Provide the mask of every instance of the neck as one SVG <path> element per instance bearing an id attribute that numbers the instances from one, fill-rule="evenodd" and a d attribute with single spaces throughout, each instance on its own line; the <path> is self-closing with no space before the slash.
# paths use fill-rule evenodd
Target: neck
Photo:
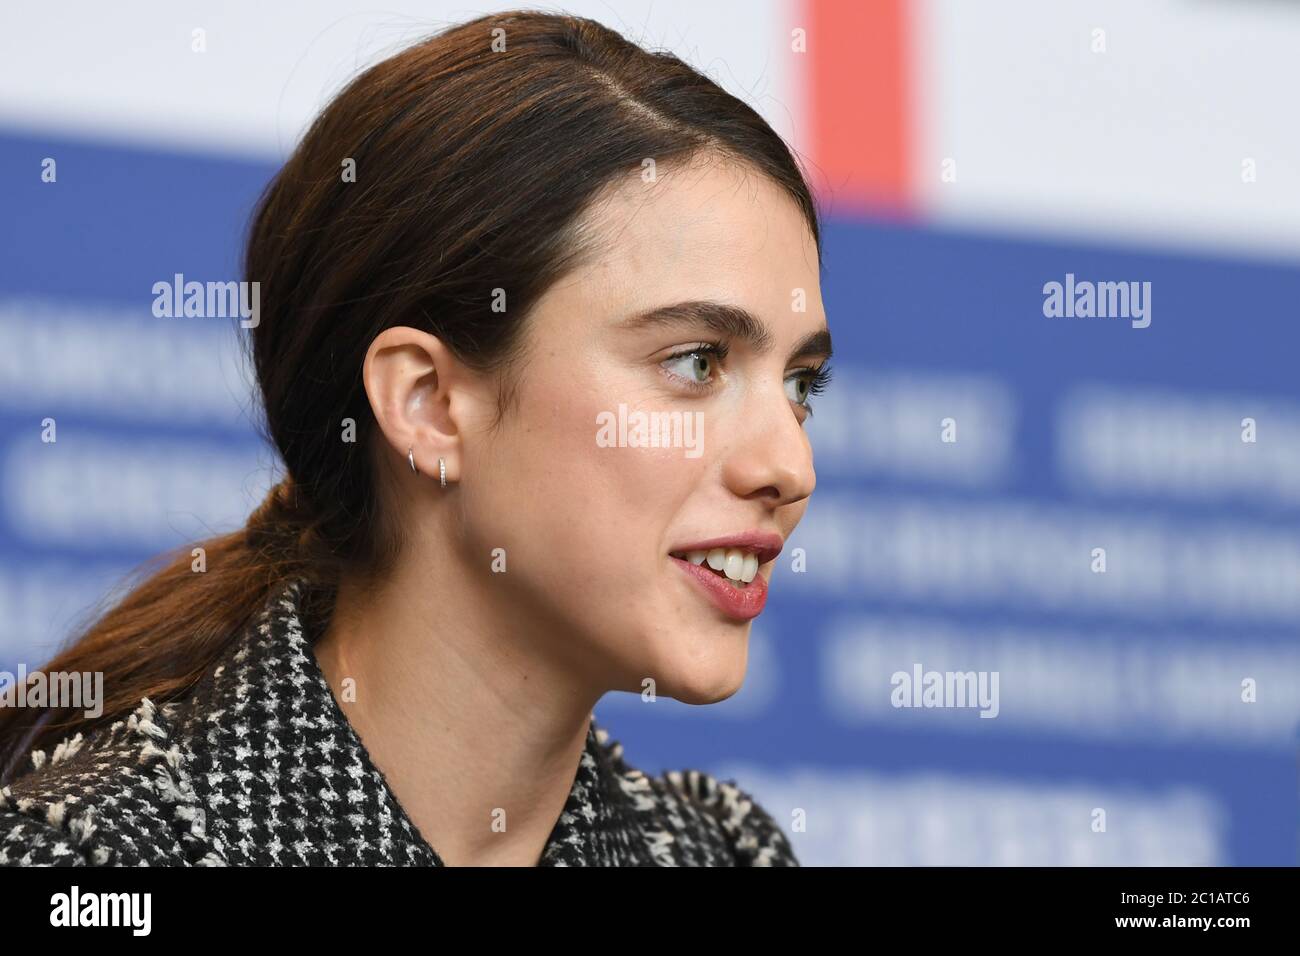
<path id="1" fill-rule="evenodd" d="M 312 648 L 336 699 L 403 808 L 446 865 L 536 865 L 572 788 L 599 692 L 557 653 L 524 621 L 514 619 L 487 569 L 476 573 L 444 553 L 440 558 L 406 562 L 385 582 L 368 586 L 350 578 L 341 581 L 330 626 Z"/>

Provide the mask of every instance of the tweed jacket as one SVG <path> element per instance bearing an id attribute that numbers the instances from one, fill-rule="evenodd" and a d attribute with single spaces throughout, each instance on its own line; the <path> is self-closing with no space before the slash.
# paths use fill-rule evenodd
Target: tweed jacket
<path id="1" fill-rule="evenodd" d="M 443 862 L 409 819 L 337 703 L 303 632 L 300 602 L 303 584 L 285 582 L 187 697 L 158 706 L 146 698 L 128 718 L 31 755 L 31 769 L 0 790 L 0 864 L 145 866 L 362 865 L 443 866 Z M 652 777 L 626 764 L 621 747 L 593 716 L 570 793 L 538 862 L 543 866 L 799 866 L 786 836 L 770 815 L 735 784 L 695 770 L 671 771 Z"/>

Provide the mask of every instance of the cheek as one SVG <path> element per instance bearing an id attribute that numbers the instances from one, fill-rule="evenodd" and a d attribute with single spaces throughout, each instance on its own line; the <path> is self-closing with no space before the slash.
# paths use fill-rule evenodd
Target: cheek
<path id="1" fill-rule="evenodd" d="M 688 458 L 682 448 L 606 447 L 602 439 L 601 414 L 612 416 L 617 441 L 620 400 L 626 407 L 625 417 L 640 408 L 652 410 L 640 397 L 609 383 L 593 388 L 590 380 L 586 386 L 535 388 L 522 396 L 515 417 L 494 444 L 493 460 L 482 464 L 490 470 L 491 498 L 475 504 L 475 515 L 509 541 L 508 553 L 521 559 L 511 566 L 530 568 L 529 580 L 549 583 L 586 601 L 602 595 L 625 602 L 630 576 L 654 572 L 669 546 L 665 538 L 703 470 L 706 457 Z"/>
<path id="2" fill-rule="evenodd" d="M 615 572 L 626 575 L 627 563 L 639 555 L 658 552 L 662 537 L 687 494 L 691 474 L 699 462 L 684 460 L 681 449 L 632 447 L 619 442 L 628 434 L 619 428 L 620 400 L 607 400 L 590 391 L 550 404 L 542 413 L 546 423 L 538 432 L 546 434 L 542 470 L 549 501 L 556 505 L 549 517 L 572 545 L 590 554 L 604 554 Z M 624 400 L 623 422 L 638 407 L 634 398 Z"/>

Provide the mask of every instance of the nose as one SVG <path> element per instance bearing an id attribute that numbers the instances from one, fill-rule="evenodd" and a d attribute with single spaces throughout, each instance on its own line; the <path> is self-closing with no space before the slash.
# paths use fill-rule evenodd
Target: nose
<path id="1" fill-rule="evenodd" d="M 724 480 L 730 490 L 739 497 L 762 499 L 773 509 L 809 498 L 816 484 L 811 443 L 782 387 L 778 386 L 775 395 L 752 396 L 732 436 L 733 440 L 724 464 Z"/>

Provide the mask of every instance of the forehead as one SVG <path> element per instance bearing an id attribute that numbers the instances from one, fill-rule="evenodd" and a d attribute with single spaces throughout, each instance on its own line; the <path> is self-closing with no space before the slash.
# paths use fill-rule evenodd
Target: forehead
<path id="1" fill-rule="evenodd" d="M 788 310 L 793 288 L 803 288 L 810 302 L 819 301 L 817 249 L 800 207 L 777 185 L 753 168 L 715 159 L 688 165 L 657 166 L 654 181 L 646 182 L 639 173 L 610 187 L 584 218 L 583 226 L 590 249 L 585 261 L 563 285 L 575 292 L 597 286 L 612 308 L 627 310 L 652 307 L 667 301 L 710 298 L 750 305 L 755 311 Z"/>

